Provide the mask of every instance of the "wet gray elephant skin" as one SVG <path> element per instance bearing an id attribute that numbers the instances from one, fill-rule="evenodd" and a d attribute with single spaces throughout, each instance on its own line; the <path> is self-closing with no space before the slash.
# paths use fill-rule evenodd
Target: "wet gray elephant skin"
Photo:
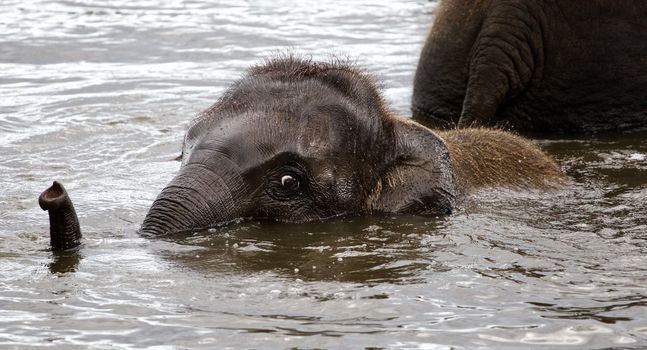
<path id="1" fill-rule="evenodd" d="M 420 58 L 415 76 L 412 106 L 414 119 L 434 128 L 451 128 L 456 126 L 497 125 L 521 131 L 538 132 L 592 132 L 639 129 L 647 127 L 647 20 L 647 1 L 590 0 L 580 1 L 539 0 L 444 0 L 440 5 Z"/>
<path id="2" fill-rule="evenodd" d="M 39 206 L 44 210 L 48 211 L 50 222 L 50 244 L 53 250 L 69 250 L 75 248 L 80 245 L 82 236 L 80 227 L 74 207 L 64 187 L 59 183 L 54 181 L 52 185 L 39 196 Z"/>
<path id="3" fill-rule="evenodd" d="M 503 131 L 480 129 L 469 129 L 437 133 L 409 119 L 397 116 L 390 112 L 371 78 L 352 66 L 338 62 L 317 62 L 284 56 L 253 67 L 212 106 L 193 120 L 185 136 L 180 170 L 153 203 L 142 225 L 141 234 L 154 235 L 213 227 L 241 218 L 285 222 L 305 222 L 343 216 L 395 213 L 427 215 L 443 215 L 451 213 L 464 195 L 483 187 L 505 186 L 520 188 L 550 186 L 564 179 L 557 164 L 530 141 Z"/>

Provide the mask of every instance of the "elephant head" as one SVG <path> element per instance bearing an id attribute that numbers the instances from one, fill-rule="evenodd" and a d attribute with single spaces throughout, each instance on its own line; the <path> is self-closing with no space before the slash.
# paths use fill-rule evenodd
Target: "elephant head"
<path id="1" fill-rule="evenodd" d="M 199 115 L 191 124 L 185 136 L 180 171 L 155 200 L 142 225 L 142 234 L 161 234 L 216 226 L 241 218 L 287 222 L 304 222 L 348 215 L 362 215 L 374 213 L 410 213 L 436 215 L 450 213 L 454 207 L 456 188 L 448 147 L 436 134 L 418 124 L 396 116 L 389 111 L 372 79 L 349 65 L 340 62 L 320 63 L 293 57 L 282 57 L 253 67 L 211 107 Z"/>

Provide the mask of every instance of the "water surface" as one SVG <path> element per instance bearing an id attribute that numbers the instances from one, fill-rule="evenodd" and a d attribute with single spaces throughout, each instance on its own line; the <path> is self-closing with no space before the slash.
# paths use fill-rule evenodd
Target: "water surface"
<path id="1" fill-rule="evenodd" d="M 323 223 L 284 225 L 249 222 L 215 230 L 155 239 L 142 238 L 135 233 L 154 197 L 180 167 L 176 159 L 189 119 L 208 106 L 251 65 L 278 53 L 289 51 L 321 58 L 346 55 L 377 78 L 394 110 L 407 116 L 416 60 L 437 3 L 425 1 L 292 1 L 5 1 L 0 2 L 0 235 L 0 348 L 110 349 L 261 348 L 332 348 L 507 349 L 536 348 L 639 349 L 647 345 L 647 133 L 541 139 L 540 144 L 558 159 L 573 182 L 565 189 L 548 193 L 485 191 L 447 218 L 395 217 L 351 218 Z M 38 208 L 36 198 L 55 179 L 64 182 L 74 201 L 85 236 L 85 244 L 79 255 L 55 254 L 48 250 L 48 216 Z"/>

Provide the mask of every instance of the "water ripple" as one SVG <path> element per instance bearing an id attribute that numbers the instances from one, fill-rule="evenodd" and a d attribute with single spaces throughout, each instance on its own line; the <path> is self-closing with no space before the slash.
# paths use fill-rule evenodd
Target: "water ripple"
<path id="1" fill-rule="evenodd" d="M 161 239 L 143 239 L 135 233 L 153 198 L 179 168 L 177 158 L 188 120 L 207 107 L 250 66 L 271 55 L 288 51 L 317 58 L 346 55 L 377 78 L 395 112 L 408 116 L 414 67 L 437 2 L 431 1 L 286 1 L 160 1 L 160 0 L 2 1 L 0 27 L 0 180 L 0 348 L 29 348 L 43 346 L 65 349 L 218 348 L 322 348 L 359 347 L 440 349 L 459 348 L 638 348 L 647 346 L 647 215 L 647 172 L 645 134 L 541 140 L 541 145 L 557 158 L 573 181 L 569 188 L 551 193 L 517 193 L 485 191 L 448 218 L 397 217 L 355 218 L 303 225 L 272 225 L 253 222 Z M 72 195 L 86 239 L 80 255 L 47 251 L 47 217 L 37 206 L 36 196 L 55 179 L 62 181 Z"/>

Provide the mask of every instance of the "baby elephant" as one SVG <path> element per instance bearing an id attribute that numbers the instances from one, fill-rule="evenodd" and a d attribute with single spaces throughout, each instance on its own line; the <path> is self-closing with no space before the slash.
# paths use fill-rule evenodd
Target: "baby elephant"
<path id="1" fill-rule="evenodd" d="M 156 235 L 216 226 L 241 218 L 287 222 L 303 222 L 352 215 L 369 215 L 375 213 L 408 213 L 426 215 L 450 214 L 462 195 L 482 187 L 502 186 L 520 188 L 549 186 L 563 180 L 559 167 L 531 142 L 503 131 L 480 129 L 450 131 L 437 134 L 415 122 L 395 115 L 389 111 L 373 81 L 365 74 L 344 63 L 321 63 L 285 56 L 251 68 L 246 76 L 237 82 L 212 106 L 193 121 L 184 139 L 181 170 L 155 200 L 142 225 L 141 233 Z M 65 194 L 58 187 L 56 193 Z"/>
<path id="2" fill-rule="evenodd" d="M 551 132 L 591 132 L 647 128 L 647 1 L 590 0 L 572 1 L 549 0 L 442 0 L 420 58 L 415 77 L 412 109 L 415 119 L 433 127 L 447 127 L 481 125 L 498 125 L 522 131 Z"/>

